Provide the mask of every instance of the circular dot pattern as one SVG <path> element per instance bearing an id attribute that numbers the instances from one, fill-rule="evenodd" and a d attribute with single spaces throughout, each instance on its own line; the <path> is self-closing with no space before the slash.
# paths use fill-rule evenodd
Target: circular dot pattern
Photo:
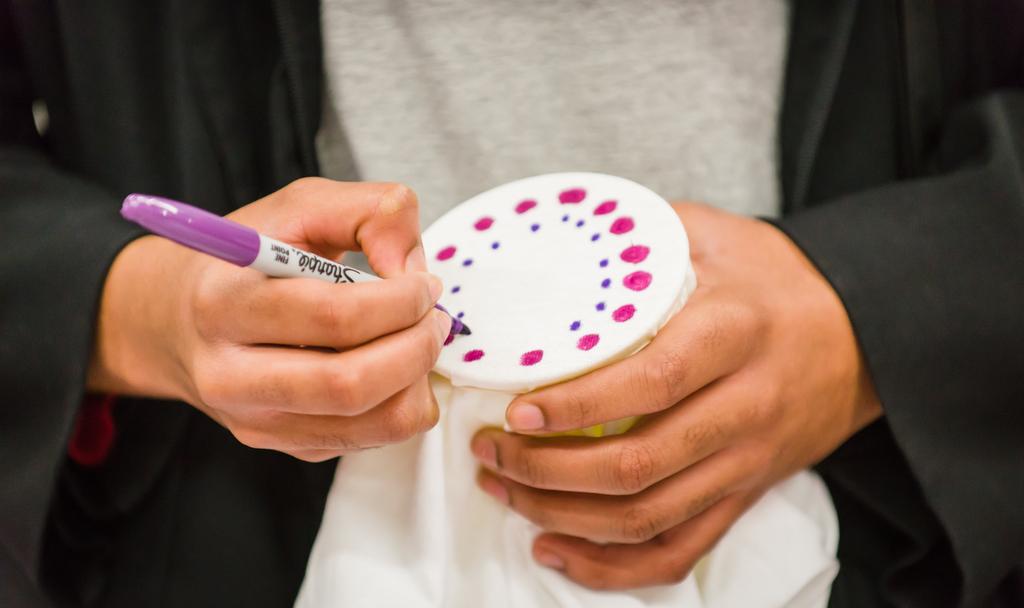
<path id="1" fill-rule="evenodd" d="M 652 280 L 652 276 L 650 273 L 643 271 L 636 271 L 626 276 L 623 280 L 623 285 L 629 289 L 636 291 L 641 291 L 647 288 L 650 284 Z"/>
<path id="2" fill-rule="evenodd" d="M 627 304 L 616 309 L 612 314 L 613 320 L 617 322 L 625 322 L 632 318 L 636 311 L 635 305 Z"/>
<path id="3" fill-rule="evenodd" d="M 582 188 L 574 188 L 562 191 L 559 195 L 559 200 L 561 204 L 576 204 L 582 202 L 586 196 L 586 190 Z"/>
<path id="4" fill-rule="evenodd" d="M 619 235 L 620 234 L 624 234 L 630 232 L 635 226 L 633 219 L 627 216 L 618 218 L 614 221 L 609 229 L 611 233 Z"/>
<path id="5" fill-rule="evenodd" d="M 538 349 L 539 350 L 532 350 L 525 353 L 520 357 L 520 364 L 524 366 L 531 366 L 540 362 L 543 358 L 544 352 Z"/>
<path id="6" fill-rule="evenodd" d="M 489 199 L 486 192 L 437 222 L 443 229 L 430 228 L 424 235 L 428 251 L 435 252 L 429 263 L 449 287 L 441 301 L 474 328 L 473 335 L 458 335 L 440 357 L 437 371 L 445 375 L 462 373 L 458 381 L 483 388 L 527 390 L 563 376 L 564 371 L 585 364 L 588 369 L 610 356 L 619 357 L 635 340 L 647 338 L 655 315 L 660 315 L 680 273 L 676 264 L 660 270 L 659 283 L 653 284 L 652 274 L 667 255 L 686 254 L 685 232 L 680 249 L 670 230 L 676 214 L 656 195 L 616 183 L 602 181 L 600 176 L 577 174 L 586 177 L 539 180 L 541 187 L 497 188 Z M 649 213 L 647 205 L 660 203 L 665 211 Z"/>
<path id="7" fill-rule="evenodd" d="M 516 205 L 515 210 L 516 214 L 523 214 L 536 207 L 537 203 L 534 199 L 528 199 L 522 201 Z"/>
<path id="8" fill-rule="evenodd" d="M 648 247 L 641 245 L 632 245 L 621 252 L 620 257 L 626 263 L 637 264 L 645 260 L 650 252 Z"/>

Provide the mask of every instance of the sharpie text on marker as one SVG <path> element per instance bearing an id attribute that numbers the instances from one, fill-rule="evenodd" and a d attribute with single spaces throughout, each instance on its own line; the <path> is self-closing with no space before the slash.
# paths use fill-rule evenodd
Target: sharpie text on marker
<path id="1" fill-rule="evenodd" d="M 143 194 L 130 194 L 124 200 L 121 210 L 122 217 L 137 224 L 156 234 L 198 251 L 237 265 L 252 268 L 273 277 L 288 278 L 310 277 L 335 283 L 352 283 L 381 280 L 376 276 L 299 249 L 261 234 L 253 229 L 199 208 L 166 198 Z M 452 317 L 452 328 L 449 340 L 456 334 L 468 335 L 470 331 L 460 319 Z M 443 312 L 443 307 L 436 305 Z"/>

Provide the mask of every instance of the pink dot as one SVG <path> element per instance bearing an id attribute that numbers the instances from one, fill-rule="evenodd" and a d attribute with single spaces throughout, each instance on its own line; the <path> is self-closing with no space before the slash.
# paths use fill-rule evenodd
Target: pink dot
<path id="1" fill-rule="evenodd" d="M 624 286 L 635 291 L 641 291 L 647 288 L 650 284 L 652 280 L 652 276 L 650 273 L 643 271 L 636 271 L 626 276 L 623 281 Z"/>
<path id="2" fill-rule="evenodd" d="M 610 232 L 614 234 L 623 234 L 631 231 L 634 227 L 634 221 L 628 215 L 617 219 L 613 222 L 610 228 Z"/>
<path id="3" fill-rule="evenodd" d="M 524 366 L 531 366 L 541 361 L 543 357 L 543 350 L 532 350 L 523 354 L 520 359 L 520 364 Z"/>
<path id="4" fill-rule="evenodd" d="M 528 211 L 533 208 L 537 205 L 536 201 L 531 199 L 527 199 L 522 201 L 516 205 L 515 210 L 516 214 L 522 214 Z"/>
<path id="5" fill-rule="evenodd" d="M 600 338 L 598 334 L 588 334 L 583 336 L 579 339 L 577 343 L 577 347 L 581 350 L 587 351 L 591 349 L 598 344 Z"/>
<path id="6" fill-rule="evenodd" d="M 449 259 L 453 257 L 456 251 L 456 246 L 449 246 L 444 248 L 438 252 L 436 258 L 440 261 L 444 261 Z"/>
<path id="7" fill-rule="evenodd" d="M 627 248 L 621 252 L 620 257 L 624 262 L 635 264 L 639 263 L 646 259 L 650 251 L 648 247 L 641 245 L 634 245 Z"/>
<path id="8" fill-rule="evenodd" d="M 619 322 L 624 322 L 632 318 L 636 309 L 631 303 L 620 307 L 615 310 L 612 315 L 614 321 Z"/>
<path id="9" fill-rule="evenodd" d="M 484 351 L 478 349 L 474 349 L 469 351 L 464 354 L 463 359 L 466 362 L 471 362 L 476 361 L 480 359 L 484 356 Z"/>
<path id="10" fill-rule="evenodd" d="M 474 224 L 474 228 L 478 231 L 484 231 L 488 229 L 493 225 L 494 221 L 492 217 L 486 216 L 481 218 Z"/>
<path id="11" fill-rule="evenodd" d="M 559 201 L 563 204 L 575 204 L 584 200 L 586 196 L 586 191 L 581 188 L 574 188 L 563 191 L 559 194 Z"/>
<path id="12" fill-rule="evenodd" d="M 610 213 L 616 209 L 617 205 L 617 201 L 610 200 L 602 203 L 596 207 L 594 211 L 594 215 L 604 215 Z"/>

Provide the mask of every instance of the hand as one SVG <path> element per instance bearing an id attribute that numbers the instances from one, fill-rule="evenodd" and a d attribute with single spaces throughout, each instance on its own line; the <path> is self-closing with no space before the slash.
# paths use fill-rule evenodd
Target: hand
<path id="1" fill-rule="evenodd" d="M 346 250 L 363 250 L 375 270 L 387 280 L 349 284 L 334 284 L 312 279 L 277 279 L 212 258 L 157 237 L 143 237 L 126 246 L 112 265 L 103 292 L 95 347 L 87 380 L 90 390 L 185 400 L 230 430 L 238 440 L 249 446 L 279 450 L 309 461 L 324 460 L 352 450 L 400 441 L 434 426 L 439 411 L 425 379 L 451 327 L 451 319 L 432 308 L 442 290 L 440 280 L 428 274 L 419 235 L 417 200 L 408 187 L 392 184 L 341 183 L 320 179 L 302 179 L 228 216 L 275 238 L 336 260 Z"/>
<path id="2" fill-rule="evenodd" d="M 769 224 L 697 205 L 683 204 L 675 206 L 688 231 L 699 285 L 682 311 L 669 322 L 647 348 L 625 360 L 578 379 L 515 398 L 506 412 L 507 423 L 521 435 L 485 428 L 474 437 L 471 448 L 485 468 L 477 479 L 482 488 L 547 531 L 535 540 L 534 558 L 586 586 L 606 590 L 679 582 L 749 506 L 778 481 L 821 460 L 854 433 L 882 414 L 844 307 L 828 283 L 789 239 Z M 579 428 L 632 415 L 645 416 L 635 428 L 620 436 L 600 438 L 530 436 Z"/>

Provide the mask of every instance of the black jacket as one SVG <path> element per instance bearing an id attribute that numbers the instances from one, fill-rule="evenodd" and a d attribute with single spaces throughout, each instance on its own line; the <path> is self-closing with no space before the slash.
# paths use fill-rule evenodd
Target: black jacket
<path id="1" fill-rule="evenodd" d="M 317 4 L 303 0 L 58 2 L 54 0 L 0 0 L 0 460 L 0 606 L 289 605 L 297 591 L 334 465 L 308 465 L 279 454 L 247 449 L 203 415 L 181 403 L 126 401 L 116 408 L 119 435 L 109 462 L 96 470 L 69 462 L 65 447 L 82 395 L 98 299 L 109 262 L 137 232 L 117 216 L 120 198 L 129 191 L 159 192 L 225 213 L 318 168 L 312 142 L 319 120 L 322 78 Z M 1024 117 L 1024 1 L 1013 0 L 929 2 L 925 0 L 795 0 L 779 143 L 786 215 L 779 223 L 827 276 L 846 305 L 887 414 L 820 465 L 840 514 L 842 569 L 834 587 L 833 606 L 1024 606 Z M 49 110 L 42 137 L 33 120 L 32 106 Z"/>

